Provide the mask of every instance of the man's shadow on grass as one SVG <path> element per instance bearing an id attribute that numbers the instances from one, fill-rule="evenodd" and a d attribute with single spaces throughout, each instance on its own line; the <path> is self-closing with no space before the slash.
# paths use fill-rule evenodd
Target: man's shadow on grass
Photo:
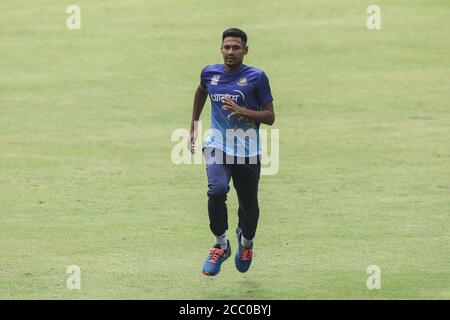
<path id="1" fill-rule="evenodd" d="M 220 290 L 215 293 L 213 298 L 210 294 L 206 299 L 228 300 L 251 299 L 267 299 L 267 287 L 262 287 L 262 280 L 258 280 L 249 278 L 245 278 L 243 279 L 237 279 L 228 285 L 230 290 Z"/>

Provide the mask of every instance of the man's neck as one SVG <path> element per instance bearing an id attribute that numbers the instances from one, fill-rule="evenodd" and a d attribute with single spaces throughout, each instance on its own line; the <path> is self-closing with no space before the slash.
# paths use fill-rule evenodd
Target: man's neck
<path id="1" fill-rule="evenodd" d="M 224 65 L 224 71 L 227 72 L 235 72 L 240 70 L 242 66 L 242 62 L 241 64 L 234 66 L 229 66 L 225 64 Z"/>

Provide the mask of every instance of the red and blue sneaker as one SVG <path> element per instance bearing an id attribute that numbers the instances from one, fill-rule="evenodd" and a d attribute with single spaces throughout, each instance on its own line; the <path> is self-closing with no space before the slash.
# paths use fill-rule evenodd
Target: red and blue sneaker
<path id="1" fill-rule="evenodd" d="M 230 243 L 227 239 L 227 250 L 221 249 L 220 245 L 216 244 L 209 252 L 209 254 L 204 263 L 203 268 L 203 274 L 209 276 L 213 276 L 217 275 L 220 271 L 221 265 L 231 254 L 231 248 Z"/>
<path id="2" fill-rule="evenodd" d="M 250 248 L 246 248 L 241 244 L 242 230 L 243 229 L 237 228 L 236 233 L 237 233 L 238 245 L 238 249 L 236 252 L 235 259 L 235 263 L 237 270 L 243 273 L 247 272 L 250 267 L 252 261 L 253 253 L 253 242 Z"/>

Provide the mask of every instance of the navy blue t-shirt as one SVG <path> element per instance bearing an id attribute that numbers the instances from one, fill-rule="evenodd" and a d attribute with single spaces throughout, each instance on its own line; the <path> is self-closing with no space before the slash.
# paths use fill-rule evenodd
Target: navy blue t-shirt
<path id="1" fill-rule="evenodd" d="M 241 117 L 233 116 L 228 121 L 227 116 L 233 111 L 229 110 L 222 110 L 223 100 L 227 95 L 239 106 L 254 110 L 260 110 L 263 105 L 273 101 L 270 88 L 269 81 L 263 70 L 242 64 L 239 71 L 231 72 L 225 72 L 223 64 L 213 64 L 205 67 L 201 73 L 201 84 L 207 91 L 211 101 L 211 130 L 205 142 L 205 147 L 213 147 L 221 149 L 227 154 L 242 157 L 253 157 L 261 153 L 259 134 L 259 124 L 251 120 Z"/>

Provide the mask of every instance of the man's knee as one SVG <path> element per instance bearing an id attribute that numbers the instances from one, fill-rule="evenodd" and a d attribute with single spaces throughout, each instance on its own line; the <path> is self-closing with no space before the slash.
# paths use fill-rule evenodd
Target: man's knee
<path id="1" fill-rule="evenodd" d="M 225 184 L 213 184 L 215 185 L 210 185 L 208 189 L 208 197 L 218 199 L 226 199 L 226 196 L 229 191 L 229 186 Z"/>

